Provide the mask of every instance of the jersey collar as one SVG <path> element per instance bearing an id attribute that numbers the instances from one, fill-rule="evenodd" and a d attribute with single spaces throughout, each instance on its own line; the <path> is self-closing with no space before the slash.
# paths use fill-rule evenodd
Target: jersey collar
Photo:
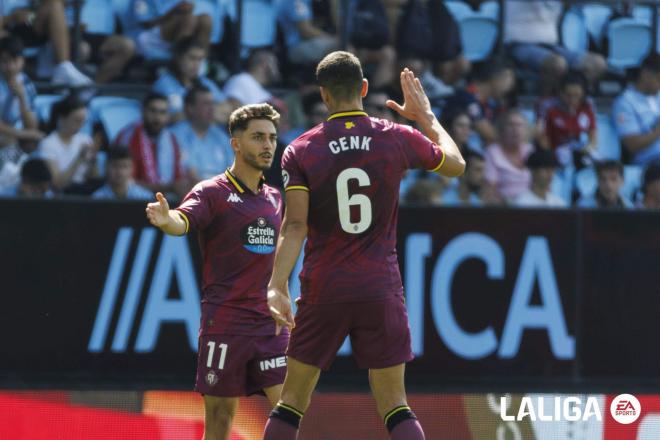
<path id="1" fill-rule="evenodd" d="M 354 110 L 350 111 L 338 112 L 334 113 L 328 117 L 327 121 L 329 121 L 337 118 L 355 116 L 363 116 L 368 117 L 368 115 L 365 111 L 361 110 Z"/>
<path id="2" fill-rule="evenodd" d="M 238 177 L 231 172 L 228 167 L 225 172 L 226 177 L 241 194 L 245 193 L 245 189 L 248 188 L 246 184 L 241 181 Z M 260 190 L 265 182 L 265 178 L 262 173 L 258 186 Z"/>

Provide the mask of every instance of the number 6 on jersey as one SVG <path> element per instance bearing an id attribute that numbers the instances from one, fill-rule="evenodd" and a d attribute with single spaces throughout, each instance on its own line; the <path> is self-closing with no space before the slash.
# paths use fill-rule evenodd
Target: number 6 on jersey
<path id="1" fill-rule="evenodd" d="M 363 232 L 368 229 L 372 221 L 372 208 L 370 199 L 365 194 L 355 194 L 349 197 L 348 182 L 352 179 L 357 179 L 359 187 L 370 186 L 370 179 L 367 173 L 363 170 L 359 168 L 348 168 L 341 172 L 337 178 L 336 185 L 338 204 L 338 212 L 341 226 L 344 231 L 351 234 L 358 234 Z M 359 206 L 359 222 L 351 222 L 350 209 L 351 206 Z"/>

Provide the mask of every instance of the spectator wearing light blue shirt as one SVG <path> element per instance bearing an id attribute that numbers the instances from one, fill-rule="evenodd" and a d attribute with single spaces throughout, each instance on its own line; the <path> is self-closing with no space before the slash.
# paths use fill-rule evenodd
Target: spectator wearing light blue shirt
<path id="1" fill-rule="evenodd" d="M 230 145 L 230 139 L 226 131 L 213 123 L 213 95 L 210 89 L 202 85 L 195 85 L 185 96 L 185 111 L 186 119 L 174 125 L 172 129 L 182 150 L 182 160 L 184 168 L 193 181 L 197 181 L 210 178 L 219 174 L 229 167 L 232 163 L 234 155 Z"/>
<path id="2" fill-rule="evenodd" d="M 199 74 L 200 67 L 206 55 L 206 49 L 192 38 L 187 38 L 177 43 L 174 48 L 174 58 L 170 70 L 159 77 L 154 85 L 153 90 L 166 96 L 168 100 L 170 110 L 173 120 L 179 120 L 184 117 L 183 110 L 183 103 L 185 95 L 194 85 L 198 83 L 206 87 L 212 93 L 215 106 L 214 111 L 214 119 L 220 123 L 227 123 L 231 107 L 221 89 L 210 79 Z"/>
<path id="3" fill-rule="evenodd" d="M 630 153 L 632 164 L 645 165 L 660 160 L 660 55 L 653 53 L 643 61 L 635 82 L 626 89 L 615 101 L 613 107 L 613 120 L 623 147 Z"/>
<path id="4" fill-rule="evenodd" d="M 106 169 L 107 183 L 93 193 L 91 198 L 98 199 L 121 199 L 148 200 L 152 198 L 153 194 L 147 189 L 137 184 L 132 178 L 133 166 L 133 161 L 128 147 L 115 145 L 109 149 L 107 156 Z"/>
<path id="5" fill-rule="evenodd" d="M 314 25 L 311 0 L 276 0 L 277 17 L 284 34 L 289 60 L 297 64 L 312 64 L 317 62 L 328 53 L 338 49 L 339 45 L 337 37 L 326 32 Z"/>
<path id="6" fill-rule="evenodd" d="M 36 89 L 28 77 L 23 71 L 25 61 L 23 55 L 23 45 L 19 38 L 13 37 L 5 37 L 0 40 L 0 148 L 14 144 L 18 141 L 39 142 L 45 134 L 37 130 L 38 124 L 34 102 L 36 95 Z"/>
<path id="7" fill-rule="evenodd" d="M 190 1 L 172 0 L 133 0 L 132 7 L 133 21 L 137 21 L 144 30 L 137 32 L 135 36 L 138 48 L 141 54 L 148 58 L 169 59 L 170 45 L 190 36 L 205 48 L 209 46 L 212 27 L 212 18 L 207 14 L 193 15 L 194 4 Z"/>

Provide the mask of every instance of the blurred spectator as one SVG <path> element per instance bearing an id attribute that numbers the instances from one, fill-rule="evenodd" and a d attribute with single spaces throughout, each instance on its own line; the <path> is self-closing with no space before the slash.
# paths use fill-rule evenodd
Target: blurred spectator
<path id="1" fill-rule="evenodd" d="M 273 95 L 265 88 L 280 81 L 281 77 L 278 60 L 272 51 L 265 49 L 260 49 L 252 52 L 246 62 L 246 67 L 245 71 L 232 76 L 225 85 L 224 91 L 227 96 L 233 103 L 234 107 L 249 104 L 263 103 L 272 101 Z"/>
<path id="2" fill-rule="evenodd" d="M 51 189 L 52 179 L 52 175 L 49 166 L 45 160 L 38 158 L 30 158 L 22 165 L 20 173 L 20 182 L 6 192 L 0 194 L 1 195 L 12 197 L 37 198 L 49 198 L 53 196 Z"/>
<path id="3" fill-rule="evenodd" d="M 441 116 L 441 124 L 452 138 L 464 156 L 469 148 L 470 136 L 472 132 L 472 123 L 470 117 L 464 110 L 459 108 L 443 112 Z"/>
<path id="4" fill-rule="evenodd" d="M 594 195 L 580 198 L 577 202 L 577 206 L 583 208 L 630 208 L 633 206 L 631 201 L 621 196 L 620 191 L 624 183 L 624 169 L 622 164 L 618 161 L 612 160 L 599 162 L 595 165 L 598 181 L 597 189 Z"/>
<path id="5" fill-rule="evenodd" d="M 189 182 L 183 170 L 181 162 L 181 151 L 175 136 L 170 129 L 166 127 L 169 118 L 168 113 L 168 101 L 164 95 L 152 92 L 143 99 L 142 120 L 131 124 L 121 130 L 113 144 L 126 146 L 130 149 L 134 164 L 133 171 L 133 176 L 139 184 L 154 192 L 172 192 L 181 197 L 189 190 Z"/>
<path id="6" fill-rule="evenodd" d="M 116 34 L 100 40 L 94 36 L 89 36 L 83 35 L 83 43 L 88 45 L 88 56 L 84 59 L 79 60 L 81 64 L 91 62 L 98 66 L 94 78 L 95 83 L 105 83 L 118 80 L 124 73 L 125 69 L 136 53 L 135 43 L 130 38 Z"/>
<path id="7" fill-rule="evenodd" d="M 486 179 L 497 188 L 499 195 L 510 201 L 515 199 L 530 187 L 531 179 L 530 171 L 524 164 L 534 148 L 530 142 L 529 129 L 527 121 L 523 114 L 518 109 L 512 109 L 502 116 L 498 125 L 500 136 L 500 142 L 487 147 L 485 155 L 486 163 Z"/>
<path id="8" fill-rule="evenodd" d="M 200 83 L 212 92 L 215 105 L 215 120 L 223 124 L 227 122 L 232 109 L 231 105 L 222 91 L 213 81 L 199 73 L 203 61 L 206 56 L 206 48 L 193 38 L 185 38 L 175 44 L 173 50 L 173 58 L 170 70 L 161 75 L 153 86 L 153 90 L 168 97 L 170 111 L 175 121 L 183 118 L 183 101 L 187 91 L 191 89 L 195 83 Z"/>
<path id="9" fill-rule="evenodd" d="M 596 152 L 597 144 L 596 119 L 593 105 L 590 99 L 586 97 L 586 83 L 582 75 L 578 72 L 570 72 L 561 79 L 558 97 L 552 103 L 547 106 L 543 123 L 545 127 L 545 134 L 542 138 L 541 145 L 554 151 L 558 160 L 562 167 L 573 164 L 579 169 L 585 166 L 584 160 Z"/>
<path id="10" fill-rule="evenodd" d="M 458 186 L 449 186 L 442 196 L 442 204 L 453 206 L 478 206 L 496 204 L 501 203 L 501 199 L 494 188 L 490 186 L 485 178 L 485 159 L 481 154 L 470 150 L 468 150 L 462 154 L 466 162 L 466 167 L 465 172 L 458 180 Z"/>
<path id="11" fill-rule="evenodd" d="M 395 68 L 397 59 L 396 49 L 390 43 L 390 32 L 387 14 L 384 6 L 381 0 L 351 0 L 349 4 L 347 26 L 350 47 L 349 51 L 354 52 L 364 66 L 365 74 L 368 78 L 372 87 L 377 88 L 384 87 L 391 83 L 397 77 Z"/>
<path id="12" fill-rule="evenodd" d="M 230 139 L 228 133 L 222 128 L 213 122 L 213 95 L 211 90 L 202 85 L 197 85 L 188 91 L 185 98 L 185 119 L 172 126 L 172 131 L 175 135 L 181 148 L 183 166 L 191 180 L 195 182 L 212 177 L 222 172 L 232 164 L 234 154 L 230 146 Z"/>
<path id="13" fill-rule="evenodd" d="M 314 24 L 311 0 L 275 0 L 277 18 L 281 28 L 283 30 L 288 59 L 295 64 L 311 65 L 316 63 L 328 53 L 339 48 L 337 37 L 326 32 Z"/>
<path id="14" fill-rule="evenodd" d="M 325 121 L 329 116 L 327 109 L 319 93 L 316 90 L 312 93 L 305 94 L 302 99 L 303 110 L 306 117 L 306 128 L 311 128 Z"/>
<path id="15" fill-rule="evenodd" d="M 438 206 L 442 205 L 442 196 L 444 187 L 441 181 L 437 179 L 420 178 L 413 183 L 406 193 L 403 199 L 403 204 L 407 206 Z"/>
<path id="16" fill-rule="evenodd" d="M 67 24 L 63 0 L 41 0 L 35 8 L 22 8 L 10 9 L 9 2 L 0 2 L 1 26 L 0 32 L 7 32 L 14 37 L 19 37 L 28 47 L 41 46 L 50 42 L 53 46 L 57 65 L 52 76 L 52 83 L 74 86 L 86 85 L 92 83 L 91 79 L 79 71 L 71 62 L 70 50 L 71 50 L 69 30 Z"/>
<path id="17" fill-rule="evenodd" d="M 393 116 L 393 112 L 386 104 L 389 98 L 385 91 L 377 90 L 370 90 L 363 100 L 364 109 L 370 117 L 392 120 Z"/>
<path id="18" fill-rule="evenodd" d="M 528 189 L 515 198 L 514 205 L 519 207 L 554 208 L 566 207 L 564 200 L 551 192 L 551 186 L 556 170 L 560 165 L 552 151 L 540 149 L 530 154 L 526 162 L 527 167 L 531 170 L 531 184 Z"/>
<path id="19" fill-rule="evenodd" d="M 644 59 L 633 84 L 629 85 L 615 101 L 612 109 L 614 122 L 620 139 L 625 151 L 629 154 L 632 164 L 645 165 L 660 159 L 660 55 L 654 53 Z"/>
<path id="20" fill-rule="evenodd" d="M 579 53 L 570 51 L 560 44 L 558 30 L 563 11 L 563 3 L 559 0 L 504 0 L 503 39 L 511 55 L 520 65 L 538 72 L 540 76 L 540 95 L 549 95 L 554 90 L 558 79 L 570 68 L 582 71 L 592 85 L 606 71 L 607 65 L 603 55 L 589 52 Z"/>
<path id="21" fill-rule="evenodd" d="M 473 72 L 472 81 L 466 89 L 459 90 L 447 100 L 443 111 L 455 111 L 459 109 L 465 111 L 473 121 L 474 130 L 479 134 L 485 145 L 495 142 L 497 138 L 497 133 L 494 122 L 506 107 L 504 99 L 513 89 L 515 82 L 513 71 L 509 65 L 499 60 L 489 60 L 476 65 Z"/>
<path id="22" fill-rule="evenodd" d="M 643 195 L 642 204 L 642 208 L 655 210 L 660 209 L 660 164 L 656 163 L 648 166 L 645 171 L 643 176 L 642 191 Z"/>
<path id="23" fill-rule="evenodd" d="M 50 127 L 50 134 L 40 142 L 38 149 L 39 155 L 48 161 L 53 177 L 53 186 L 59 190 L 63 190 L 72 184 L 83 184 L 90 178 L 97 177 L 96 156 L 98 151 L 91 137 L 81 131 L 88 115 L 86 105 L 75 94 L 71 94 L 54 104 L 51 112 Z"/>
<path id="24" fill-rule="evenodd" d="M 124 146 L 116 145 L 108 150 L 107 155 L 106 170 L 107 182 L 92 194 L 92 198 L 99 199 L 131 199 L 148 200 L 153 198 L 153 194 L 147 189 L 135 183 L 132 176 L 133 172 L 133 162 L 129 148 Z"/>
<path id="25" fill-rule="evenodd" d="M 193 15 L 194 4 L 190 1 L 172 0 L 133 0 L 132 9 L 136 19 L 144 30 L 137 35 L 137 44 L 139 52 L 147 57 L 152 56 L 162 57 L 170 52 L 171 45 L 185 38 L 192 37 L 204 48 L 208 48 L 212 29 L 212 21 L 210 15 L 202 14 L 197 16 Z"/>
<path id="26" fill-rule="evenodd" d="M 38 123 L 35 112 L 34 101 L 36 94 L 36 89 L 28 77 L 23 71 L 25 61 L 23 55 L 23 45 L 20 39 L 12 36 L 0 38 L 0 148 L 14 144 L 18 141 L 39 142 L 45 135 L 37 129 Z"/>

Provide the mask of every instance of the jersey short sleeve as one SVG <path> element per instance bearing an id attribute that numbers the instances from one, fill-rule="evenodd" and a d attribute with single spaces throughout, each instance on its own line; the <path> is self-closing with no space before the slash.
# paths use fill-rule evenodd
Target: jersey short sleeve
<path id="1" fill-rule="evenodd" d="M 191 228 L 199 230 L 204 230 L 211 222 L 213 217 L 213 213 L 210 199 L 206 193 L 203 182 L 196 185 L 184 198 L 181 204 L 176 210 L 183 214 L 188 227 L 186 232 Z"/>
<path id="2" fill-rule="evenodd" d="M 441 147 L 433 142 L 416 129 L 406 125 L 401 125 L 401 132 L 404 139 L 404 146 L 403 144 L 404 154 L 408 163 L 406 168 L 413 169 L 422 169 L 430 171 L 437 171 L 444 163 L 445 159 L 445 155 Z"/>
<path id="3" fill-rule="evenodd" d="M 309 184 L 305 175 L 300 166 L 300 157 L 299 159 L 300 151 L 293 145 L 289 145 L 284 151 L 281 163 L 283 183 L 285 190 L 299 189 L 300 190 L 309 190 Z"/>

